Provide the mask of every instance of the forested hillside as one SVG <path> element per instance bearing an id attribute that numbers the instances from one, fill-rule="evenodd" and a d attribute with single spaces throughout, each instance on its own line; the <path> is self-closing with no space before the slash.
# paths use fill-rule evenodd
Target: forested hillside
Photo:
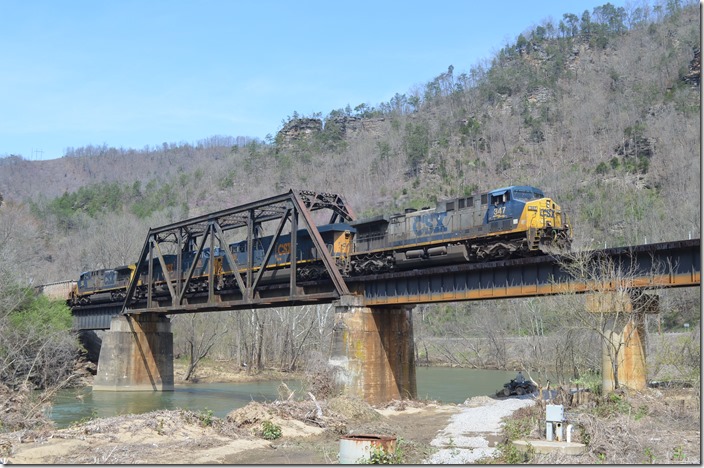
<path id="1" fill-rule="evenodd" d="M 87 146 L 69 150 L 62 159 L 34 162 L 12 154 L 0 159 L 0 192 L 5 197 L 0 213 L 0 269 L 20 283 L 43 283 L 77 278 L 81 271 L 130 263 L 137 258 L 149 227 L 244 203 L 297 188 L 341 193 L 360 216 L 422 207 L 442 198 L 516 184 L 537 185 L 569 211 L 575 234 L 575 248 L 614 246 L 700 237 L 700 17 L 697 3 L 670 0 L 666 2 L 624 9 L 608 3 L 591 11 L 573 12 L 520 33 L 489 60 L 477 64 L 456 62 L 421 86 L 397 93 L 389 102 L 359 105 L 308 116 L 292 113 L 265 141 L 216 135 L 195 143 L 173 142 L 150 148 L 132 149 Z M 417 333 L 441 333 L 459 310 L 446 309 Z M 689 302 L 670 314 L 676 324 L 698 315 Z M 250 321 L 237 317 L 238 328 L 258 327 L 268 320 L 253 312 Z M 481 319 L 472 326 L 483 327 Z"/>
<path id="2" fill-rule="evenodd" d="M 426 205 L 439 198 L 520 183 L 537 185 L 563 204 L 571 214 L 578 246 L 618 245 L 679 239 L 699 235 L 700 138 L 699 25 L 698 8 L 670 1 L 664 6 L 642 7 L 629 11 L 607 4 L 590 12 L 566 13 L 557 24 L 548 22 L 518 35 L 514 43 L 506 44 L 489 63 L 453 65 L 423 86 L 395 96 L 387 103 L 334 110 L 325 116 L 287 117 L 285 131 L 310 117 L 322 120 L 321 130 L 297 135 L 283 132 L 268 141 L 216 136 L 193 144 L 169 143 L 143 150 L 87 146 L 70 150 L 62 159 L 30 162 L 14 155 L 0 160 L 0 191 L 6 199 L 3 217 L 15 219 L 23 240 L 22 261 L 28 275 L 42 282 L 72 278 L 82 270 L 110 266 L 136 257 L 148 226 L 258 199 L 293 187 L 342 193 L 359 214 L 399 211 L 408 206 Z M 356 122 L 356 132 L 344 125 Z"/>

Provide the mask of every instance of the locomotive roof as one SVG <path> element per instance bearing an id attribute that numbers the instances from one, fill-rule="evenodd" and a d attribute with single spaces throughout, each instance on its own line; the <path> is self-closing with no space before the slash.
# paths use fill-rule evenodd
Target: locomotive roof
<path id="1" fill-rule="evenodd" d="M 523 190 L 536 191 L 541 193 L 545 193 L 540 189 L 538 188 L 533 186 L 519 185 L 514 185 L 492 190 L 486 193 L 496 194 L 497 193 L 503 193 L 510 190 L 516 190 L 514 189 Z"/>
<path id="2" fill-rule="evenodd" d="M 125 265 L 109 268 L 100 269 L 92 270 L 88 270 L 81 272 L 80 276 L 82 276 L 86 274 L 99 272 L 114 271 L 129 269 L 134 267 L 134 264 L 127 264 L 129 265 Z"/>
<path id="3" fill-rule="evenodd" d="M 356 230 L 352 223 L 331 223 L 333 224 L 317 225 L 316 227 L 319 233 L 330 232 L 330 231 L 339 232 L 349 231 L 354 234 Z M 306 235 L 308 230 L 304 227 L 299 227 L 297 232 Z M 235 244 L 246 243 L 247 241 L 245 238 L 244 240 L 232 242 Z M 261 236 L 258 238 L 268 238 L 272 235 L 267 235 L 265 236 Z M 286 236 L 290 235 L 290 232 L 286 232 L 281 235 Z"/>
<path id="4" fill-rule="evenodd" d="M 374 224 L 382 222 L 388 223 L 390 218 L 386 215 L 378 215 L 373 217 L 356 220 L 350 223 L 353 227 L 354 226 L 358 228 L 370 224 Z"/>

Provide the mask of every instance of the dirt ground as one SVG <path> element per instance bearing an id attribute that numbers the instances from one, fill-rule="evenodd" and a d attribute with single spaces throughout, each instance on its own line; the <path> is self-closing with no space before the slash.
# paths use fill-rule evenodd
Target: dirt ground
<path id="1" fill-rule="evenodd" d="M 247 369 L 235 365 L 232 361 L 224 360 L 210 360 L 198 366 L 192 378 L 190 383 L 216 383 L 265 381 L 290 380 L 299 379 L 303 376 L 298 374 L 282 372 L 274 370 L 267 370 L 259 373 L 255 372 L 247 372 Z M 174 378 L 176 384 L 185 383 L 183 379 L 186 373 L 187 365 L 184 360 L 174 360 Z M 88 385 L 92 385 L 92 381 L 88 381 Z"/>
<path id="2" fill-rule="evenodd" d="M 181 410 L 161 410 L 144 414 L 95 419 L 75 424 L 68 428 L 59 430 L 49 429 L 0 434 L 0 459 L 15 464 L 247 464 L 338 464 L 339 440 L 342 434 L 379 434 L 396 436 L 403 455 L 403 463 L 420 463 L 437 449 L 429 444 L 437 432 L 446 426 L 449 418 L 461 409 L 456 405 L 427 402 L 393 402 L 377 409 L 357 399 L 338 398 L 327 401 L 315 401 L 309 397 L 296 395 L 296 399 L 265 404 L 253 402 L 221 419 L 204 412 Z M 299 377 L 273 371 L 259 374 L 249 373 L 226 362 L 213 361 L 199 367 L 195 382 L 242 382 L 260 380 L 281 381 Z M 266 440 L 261 433 L 263 421 L 270 421 L 281 428 L 282 436 L 274 440 Z M 174 365 L 175 382 L 179 385 L 186 369 L 184 363 L 176 361 Z"/>
<path id="3" fill-rule="evenodd" d="M 350 399 L 341 398 L 320 403 L 323 415 L 316 418 L 314 402 L 281 402 L 279 407 L 254 403 L 234 411 L 223 420 L 205 414 L 186 411 L 158 411 L 145 414 L 98 419 L 75 425 L 69 428 L 41 433 L 5 434 L 0 437 L 0 449 L 6 459 L 15 464 L 221 464 L 334 464 L 338 462 L 339 440 L 341 434 L 355 433 L 395 435 L 404 453 L 404 463 L 420 463 L 435 450 L 429 443 L 438 431 L 445 426 L 450 416 L 459 410 L 457 406 L 414 402 L 409 404 L 398 402 L 388 408 L 375 410 L 362 402 Z M 281 427 L 282 437 L 271 441 L 262 438 L 262 423 L 265 419 Z M 307 424 L 295 418 L 306 419 L 309 414 Z"/>
<path id="4" fill-rule="evenodd" d="M 454 434 L 443 448 L 458 452 L 463 436 L 487 435 L 477 419 L 488 421 L 492 413 L 500 410 L 497 399 L 483 396 L 458 405 L 424 401 L 397 401 L 375 408 L 360 400 L 342 397 L 319 401 L 302 394 L 289 400 L 282 396 L 277 401 L 267 404 L 252 402 L 220 419 L 207 412 L 173 410 L 89 420 L 61 430 L 47 429 L 0 433 L 0 464 L 7 461 L 14 464 L 332 464 L 338 463 L 339 441 L 343 434 L 374 434 L 395 436 L 400 450 L 400 461 L 405 464 L 420 464 L 438 455 L 437 436 Z M 589 452 L 579 457 L 561 456 L 538 456 L 532 463 L 564 464 L 581 463 L 700 463 L 700 395 L 697 389 L 673 390 L 649 389 L 642 393 L 630 395 L 627 409 L 620 401 L 593 409 L 593 402 L 582 405 L 586 412 L 573 408 L 578 439 L 583 428 L 592 434 Z M 233 369 L 228 363 L 215 363 L 199 370 L 198 376 L 201 382 L 263 380 L 289 380 L 292 375 L 271 373 L 255 375 Z M 466 412 L 478 406 L 488 412 L 482 417 L 474 417 L 455 433 L 449 430 L 466 419 Z M 263 431 L 266 420 L 281 428 L 281 437 L 268 441 Z M 532 436 L 540 437 L 544 427 L 537 423 L 543 413 L 532 415 Z M 600 408 L 613 413 L 595 416 L 594 410 Z M 176 379 L 185 370 L 177 364 L 175 370 Z M 499 441 L 485 438 L 493 448 Z M 513 418 L 520 418 L 521 409 L 513 413 Z"/>
<path id="5" fill-rule="evenodd" d="M 460 409 L 455 405 L 419 404 L 415 407 L 400 409 L 397 401 L 397 405 L 387 409 L 377 409 L 378 417 L 362 418 L 308 437 L 289 440 L 275 441 L 265 447 L 253 449 L 229 455 L 224 459 L 224 463 L 239 464 L 338 464 L 339 441 L 340 436 L 347 433 L 362 434 L 379 434 L 396 436 L 401 448 L 404 463 L 419 464 L 436 450 L 430 443 L 438 431 L 445 427 L 451 415 Z"/>

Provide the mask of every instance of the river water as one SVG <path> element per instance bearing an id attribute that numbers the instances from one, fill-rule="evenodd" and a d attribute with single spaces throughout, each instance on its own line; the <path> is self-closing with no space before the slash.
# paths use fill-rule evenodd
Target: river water
<path id="1" fill-rule="evenodd" d="M 281 381 L 230 383 L 204 383 L 177 385 L 173 392 L 92 392 L 90 388 L 72 389 L 61 391 L 55 400 L 50 416 L 59 428 L 64 428 L 74 422 L 91 418 L 143 413 L 161 409 L 186 409 L 196 411 L 212 411 L 213 415 L 222 418 L 235 409 L 245 406 L 251 401 L 274 401 L 278 396 L 277 389 Z M 492 395 L 514 376 L 516 372 L 436 367 L 418 367 L 416 371 L 418 399 L 436 400 L 447 403 L 460 403 L 473 396 Z M 301 389 L 301 382 L 292 380 L 285 383 L 292 389 Z"/>

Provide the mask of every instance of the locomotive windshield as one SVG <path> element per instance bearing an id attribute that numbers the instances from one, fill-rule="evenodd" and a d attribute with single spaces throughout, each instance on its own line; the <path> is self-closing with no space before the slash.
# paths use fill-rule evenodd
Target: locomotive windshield
<path id="1" fill-rule="evenodd" d="M 525 201 L 529 201 L 537 199 L 544 198 L 544 194 L 540 191 L 536 189 L 515 189 L 512 191 L 513 199 Z"/>

